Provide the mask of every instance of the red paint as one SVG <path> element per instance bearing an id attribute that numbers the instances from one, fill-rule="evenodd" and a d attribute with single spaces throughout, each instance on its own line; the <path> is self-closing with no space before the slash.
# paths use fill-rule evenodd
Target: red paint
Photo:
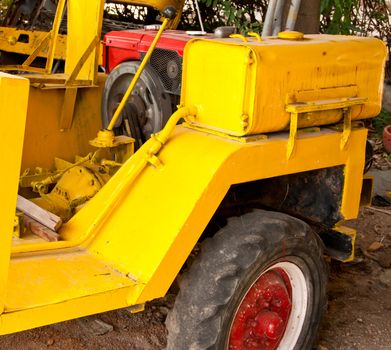
<path id="1" fill-rule="evenodd" d="M 104 38 L 103 64 L 108 73 L 114 69 L 120 63 L 131 60 L 140 60 L 140 53 L 146 52 L 150 46 L 157 32 L 156 30 L 128 30 L 126 31 L 114 31 L 106 34 Z M 194 38 L 194 36 L 188 36 L 185 31 L 171 30 L 166 30 L 163 34 L 158 43 L 157 48 L 165 49 L 175 51 L 182 57 L 185 45 L 190 40 Z"/>
<path id="2" fill-rule="evenodd" d="M 237 310 L 231 329 L 229 341 L 229 350 L 273 350 L 277 348 L 284 334 L 289 318 L 292 307 L 291 299 L 292 295 L 291 286 L 287 275 L 281 268 L 277 268 L 268 271 L 260 276 L 256 282 L 251 286 Z"/>

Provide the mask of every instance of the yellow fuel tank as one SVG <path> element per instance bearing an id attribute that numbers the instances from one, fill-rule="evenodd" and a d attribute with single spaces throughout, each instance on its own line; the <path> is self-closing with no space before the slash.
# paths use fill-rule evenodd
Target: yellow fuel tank
<path id="1" fill-rule="evenodd" d="M 343 116 L 343 110 L 326 107 L 322 111 L 322 106 L 328 106 L 354 98 L 364 99 L 364 104 L 352 106 L 351 114 L 352 120 L 362 119 L 376 116 L 380 111 L 386 50 L 385 45 L 379 40 L 372 38 L 320 35 L 309 35 L 301 38 L 287 35 L 285 39 L 276 37 L 265 38 L 259 41 L 255 38 L 205 39 L 195 39 L 188 43 L 185 52 L 181 105 L 196 106 L 198 111 L 194 124 L 204 127 L 239 136 L 280 131 L 289 127 L 290 114 L 287 110 L 290 104 L 301 104 L 321 106 L 315 111 L 313 107 L 311 112 L 301 113 L 298 119 L 299 128 L 337 123 Z"/>

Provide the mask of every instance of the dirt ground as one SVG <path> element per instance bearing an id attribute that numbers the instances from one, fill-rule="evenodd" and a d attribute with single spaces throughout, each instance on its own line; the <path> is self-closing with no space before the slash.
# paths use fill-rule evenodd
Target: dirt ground
<path id="1" fill-rule="evenodd" d="M 387 213 L 367 209 L 362 211 L 358 220 L 348 224 L 358 228 L 357 247 L 357 255 L 355 261 L 349 264 L 341 264 L 334 262 L 330 264 L 329 298 L 328 311 L 323 321 L 319 337 L 318 350 L 387 350 L 391 348 L 391 207 Z M 169 295 L 165 298 L 151 303 L 143 313 L 131 314 L 126 310 L 115 311 L 40 328 L 11 335 L 0 337 L 0 349 L 31 350 L 85 350 L 113 350 L 147 350 L 164 349 L 166 340 L 165 318 L 174 301 L 174 295 Z"/>
<path id="2" fill-rule="evenodd" d="M 354 262 L 347 264 L 332 263 L 328 288 L 328 311 L 324 319 L 320 333 L 320 341 L 319 350 L 333 349 L 356 350 L 391 350 L 391 209 L 388 214 L 368 209 L 364 209 L 357 220 L 348 224 L 353 227 L 357 228 L 358 234 L 356 244 L 356 258 Z M 384 207 L 379 210 L 386 210 Z"/>

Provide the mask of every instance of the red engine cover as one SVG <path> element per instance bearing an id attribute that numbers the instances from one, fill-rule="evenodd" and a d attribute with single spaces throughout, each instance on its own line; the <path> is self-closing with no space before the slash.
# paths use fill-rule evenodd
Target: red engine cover
<path id="1" fill-rule="evenodd" d="M 141 54 L 147 51 L 151 44 L 157 32 L 156 30 L 128 30 L 124 31 L 115 31 L 107 33 L 104 38 L 103 64 L 107 72 L 108 73 L 119 64 L 125 61 L 134 60 L 140 60 Z M 169 50 L 177 52 L 180 57 L 182 58 L 185 44 L 195 36 L 187 35 L 185 31 L 171 30 L 166 30 L 163 34 L 158 43 L 157 48 Z"/>

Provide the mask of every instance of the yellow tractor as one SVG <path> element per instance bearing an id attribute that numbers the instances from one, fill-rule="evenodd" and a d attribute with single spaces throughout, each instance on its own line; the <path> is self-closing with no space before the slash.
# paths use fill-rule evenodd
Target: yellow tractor
<path id="1" fill-rule="evenodd" d="M 0 188 L 2 211 L 0 219 L 0 334 L 7 334 L 127 306 L 133 312 L 142 311 L 146 302 L 164 296 L 176 279 L 181 287 L 174 306 L 167 319 L 168 349 L 311 349 L 326 305 L 327 270 L 323 254 L 345 262 L 354 259 L 355 231 L 343 225 L 344 221 L 357 218 L 360 203 L 368 202 L 368 185 L 362 192 L 367 131 L 362 120 L 376 116 L 380 112 L 386 50 L 383 42 L 372 38 L 304 34 L 290 31 L 267 37 L 234 35 L 228 38 L 194 38 L 185 47 L 180 105 L 164 127 L 133 153 L 133 137 L 114 134 L 113 130 L 161 34 L 175 19 L 182 4 L 171 0 L 147 2 L 162 12 L 162 25 L 107 129 L 101 129 L 101 97 L 106 75 L 98 72 L 104 0 L 59 0 L 52 30 L 35 41 L 29 41 L 30 48 L 24 63 L 2 67 L 16 74 L 0 73 L 0 94 L 2 117 L 0 145 L 4 179 Z M 52 73 L 57 50 L 63 47 L 64 72 Z M 20 29 L 13 29 L 4 46 L 20 44 Z M 59 27 L 66 6 L 67 34 L 59 37 Z M 44 59 L 46 63 L 36 64 L 37 58 Z"/>

